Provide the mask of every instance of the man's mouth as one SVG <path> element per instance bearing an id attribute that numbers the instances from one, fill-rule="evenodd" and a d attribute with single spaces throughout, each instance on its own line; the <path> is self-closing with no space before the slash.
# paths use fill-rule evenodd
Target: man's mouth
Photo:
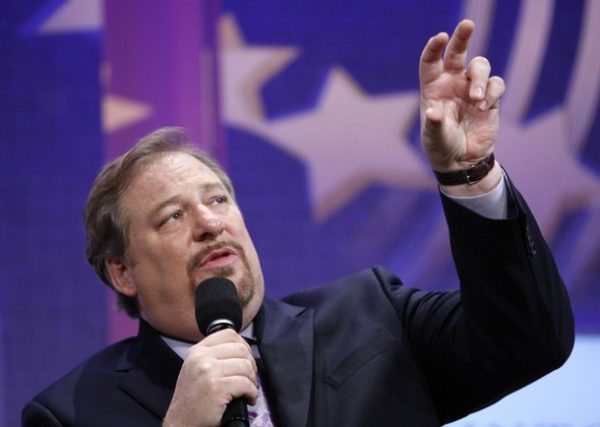
<path id="1" fill-rule="evenodd" d="M 229 247 L 225 247 L 220 249 L 214 250 L 204 257 L 200 263 L 199 268 L 206 268 L 223 267 L 229 265 L 237 259 L 237 255 L 234 249 Z"/>
<path id="2" fill-rule="evenodd" d="M 233 241 L 222 241 L 213 243 L 205 247 L 190 259 L 187 266 L 188 275 L 193 283 L 197 284 L 206 274 L 228 276 L 233 274 L 234 268 L 240 260 L 245 266 L 246 264 L 243 246 Z M 200 273 L 205 270 L 205 274 Z"/>

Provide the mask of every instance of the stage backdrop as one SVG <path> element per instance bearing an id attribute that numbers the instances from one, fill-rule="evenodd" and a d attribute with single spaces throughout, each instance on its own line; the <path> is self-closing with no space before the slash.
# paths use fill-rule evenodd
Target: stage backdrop
<path id="1" fill-rule="evenodd" d="M 261 257 L 269 296 L 275 297 L 380 263 L 397 272 L 407 284 L 427 289 L 446 289 L 457 285 L 435 182 L 419 149 L 417 64 L 420 51 L 428 37 L 440 31 L 451 31 L 462 17 L 471 17 L 477 24 L 471 55 L 485 55 L 509 86 L 501 108 L 502 129 L 497 146 L 497 156 L 528 201 L 553 249 L 574 303 L 578 336 L 575 353 L 564 369 L 489 409 L 454 424 L 461 426 L 600 426 L 600 412 L 594 399 L 600 391 L 600 375 L 595 366 L 600 357 L 600 114 L 598 99 L 600 87 L 600 2 L 593 0 L 491 0 L 287 1 L 47 0 L 0 1 L 0 230 L 0 425 L 17 426 L 21 405 L 43 387 L 105 344 L 135 332 L 135 325 L 114 310 L 114 301 L 85 262 L 81 211 L 91 183 L 102 164 L 127 149 L 135 140 L 158 126 L 185 125 L 198 143 L 225 163 L 234 180 L 245 216 Z"/>

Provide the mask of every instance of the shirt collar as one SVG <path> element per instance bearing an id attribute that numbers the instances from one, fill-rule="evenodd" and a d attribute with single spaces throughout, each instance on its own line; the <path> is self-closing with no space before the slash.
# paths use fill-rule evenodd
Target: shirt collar
<path id="1" fill-rule="evenodd" d="M 185 360 L 185 358 L 189 349 L 193 344 L 171 338 L 166 337 L 162 335 L 161 336 L 162 339 L 180 358 Z M 246 339 L 254 343 L 256 342 L 254 335 L 254 325 L 252 321 L 245 329 L 240 332 L 240 335 Z"/>

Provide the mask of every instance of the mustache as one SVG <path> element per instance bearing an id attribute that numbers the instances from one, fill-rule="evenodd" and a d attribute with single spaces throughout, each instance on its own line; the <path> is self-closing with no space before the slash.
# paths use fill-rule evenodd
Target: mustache
<path id="1" fill-rule="evenodd" d="M 202 262 L 211 252 L 221 250 L 227 248 L 232 248 L 240 258 L 244 261 L 246 259 L 244 250 L 242 246 L 238 243 L 234 241 L 219 241 L 208 245 L 203 248 L 190 259 L 187 266 L 188 273 L 190 277 L 193 277 L 194 270 L 200 266 Z"/>

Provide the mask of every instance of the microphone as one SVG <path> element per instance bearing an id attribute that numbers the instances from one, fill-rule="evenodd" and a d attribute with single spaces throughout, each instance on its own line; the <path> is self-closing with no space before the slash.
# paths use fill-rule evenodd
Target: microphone
<path id="1" fill-rule="evenodd" d="M 234 284 L 229 279 L 221 277 L 214 277 L 203 281 L 196 287 L 195 298 L 195 315 L 198 326 L 203 335 L 206 336 L 224 329 L 232 329 L 239 333 L 242 325 L 242 310 L 241 303 Z M 222 418 L 222 426 L 229 427 L 249 427 L 247 406 L 243 398 L 234 398 L 227 406 Z"/>

